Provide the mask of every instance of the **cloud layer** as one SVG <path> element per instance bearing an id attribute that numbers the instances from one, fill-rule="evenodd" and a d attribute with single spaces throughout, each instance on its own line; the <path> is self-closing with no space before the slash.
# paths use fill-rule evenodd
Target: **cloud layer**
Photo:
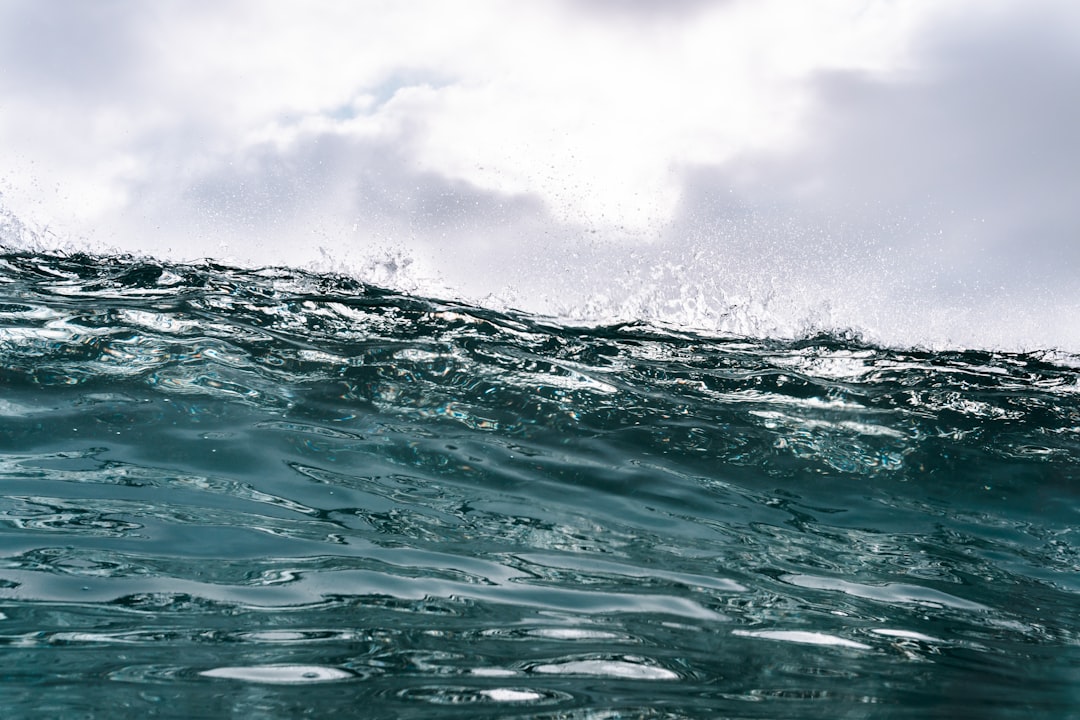
<path id="1" fill-rule="evenodd" d="M 426 288 L 590 319 L 634 316 L 737 332 L 788 333 L 849 326 L 883 342 L 1080 348 L 1080 226 L 1077 128 L 1080 113 L 1080 13 L 1070 3 L 853 1 L 674 2 L 448 3 L 231 2 L 5 3 L 0 9 L 0 200 L 22 219 L 88 246 L 160 255 L 359 268 L 380 257 L 411 256 Z"/>

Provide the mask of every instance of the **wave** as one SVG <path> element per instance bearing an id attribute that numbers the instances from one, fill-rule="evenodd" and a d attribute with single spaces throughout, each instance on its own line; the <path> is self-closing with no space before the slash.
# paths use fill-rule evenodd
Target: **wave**
<path id="1" fill-rule="evenodd" d="M 751 238 L 711 237 L 693 233 L 682 241 L 649 244 L 551 238 L 541 243 L 524 238 L 464 242 L 460 249 L 446 248 L 433 252 L 431 238 L 418 242 L 372 242 L 351 247 L 306 247 L 304 243 L 249 239 L 218 247 L 219 254 L 205 262 L 252 270 L 267 265 L 317 275 L 341 275 L 362 283 L 421 297 L 437 297 L 498 312 L 548 318 L 563 325 L 600 327 L 621 324 L 641 324 L 710 336 L 794 340 L 829 334 L 881 347 L 960 351 L 969 349 L 1074 354 L 1080 351 L 1080 337 L 1073 319 L 1080 310 L 1064 296 L 1051 296 L 1035 287 L 1025 294 L 975 286 L 947 289 L 951 282 L 925 258 L 905 257 L 902 272 L 893 267 L 897 259 L 832 246 L 825 240 L 794 243 L 789 248 Z M 159 248 L 150 254 L 128 255 L 92 239 L 56 235 L 46 227 L 30 227 L 0 205 L 0 249 L 12 253 L 101 257 L 163 265 L 193 263 L 178 251 Z M 925 267 L 922 276 L 910 275 L 910 267 Z M 142 247 L 156 247 L 151 238 Z"/>
<path id="2" fill-rule="evenodd" d="M 872 472 L 901 468 L 920 443 L 945 436 L 964 438 L 975 424 L 980 446 L 1002 457 L 1070 455 L 1068 447 L 1047 447 L 1046 438 L 1071 436 L 1080 420 L 1074 407 L 1080 387 L 1076 372 L 1080 357 L 1060 353 L 898 350 L 869 345 L 854 336 L 820 334 L 795 340 L 708 336 L 641 323 L 585 326 L 383 290 L 344 276 L 274 268 L 247 270 L 210 263 L 178 265 L 115 257 L 8 254 L 0 257 L 4 296 L 0 342 L 7 379 L 23 387 L 78 387 L 81 394 L 123 386 L 243 403 L 266 411 L 327 413 L 326 396 L 425 422 L 446 423 L 525 437 L 534 432 L 612 430 L 612 418 L 652 449 L 740 464 L 750 458 L 765 468 L 779 456 L 808 457 L 840 472 Z M 713 425 L 716 406 L 728 415 L 724 438 L 705 437 L 696 424 Z M 678 433 L 648 431 L 653 422 L 679 417 Z M 1029 423 L 1039 430 L 1035 437 L 1022 431 Z"/>
<path id="3" fill-rule="evenodd" d="M 640 322 L 587 326 L 383 289 L 340 274 L 73 254 L 10 252 L 0 256 L 0 643 L 13 665 L 0 683 L 15 715 L 39 708 L 41 678 L 54 678 L 48 708 L 84 707 L 107 684 L 109 705 L 143 716 L 164 696 L 189 715 L 217 715 L 258 706 L 282 714 L 347 712 L 371 702 L 390 714 L 457 717 L 461 706 L 503 717 L 508 711 L 565 717 L 663 712 L 675 717 L 861 715 L 868 705 L 947 717 L 970 711 L 989 717 L 1060 716 L 1075 706 L 1077 551 L 1075 537 L 1080 439 L 1080 361 L 1066 354 L 894 349 L 833 333 L 788 340 L 707 335 Z"/>

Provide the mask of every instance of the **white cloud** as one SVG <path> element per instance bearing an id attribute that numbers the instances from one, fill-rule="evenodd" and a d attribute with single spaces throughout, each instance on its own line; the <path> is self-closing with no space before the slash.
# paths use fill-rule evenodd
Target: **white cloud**
<path id="1" fill-rule="evenodd" d="M 174 181 L 232 158 L 236 149 L 263 139 L 268 127 L 279 127 L 282 142 L 291 123 L 309 128 L 358 110 L 365 100 L 379 103 L 368 123 L 338 124 L 336 131 L 384 129 L 388 142 L 398 140 L 400 127 L 409 126 L 414 167 L 492 191 L 538 194 L 556 219 L 611 229 L 621 226 L 644 232 L 669 219 L 678 198 L 678 167 L 688 162 L 719 162 L 745 148 L 780 142 L 792 132 L 803 100 L 796 80 L 818 66 L 871 67 L 891 62 L 903 33 L 841 1 L 813 7 L 782 2 L 718 4 L 711 9 L 684 3 L 694 21 L 656 24 L 654 13 L 638 13 L 637 22 L 612 22 L 610 7 L 581 13 L 572 5 L 472 2 L 465 8 L 444 3 L 233 2 L 208 4 L 159 3 L 122 17 L 123 2 L 95 12 L 76 2 L 60 12 L 20 5 L 4 20 L 14 38 L 47 24 L 52 31 L 8 48 L 8 63 L 23 61 L 14 107 L 25 120 L 14 131 L 33 134 L 28 145 L 49 155 L 44 171 L 74 188 L 80 215 L 93 222 L 131 199 L 121 187 L 135 170 L 116 171 L 116 156 L 137 153 L 147 171 Z M 32 47 L 28 62 L 17 55 Z M 82 34 L 88 20 L 97 30 Z"/>

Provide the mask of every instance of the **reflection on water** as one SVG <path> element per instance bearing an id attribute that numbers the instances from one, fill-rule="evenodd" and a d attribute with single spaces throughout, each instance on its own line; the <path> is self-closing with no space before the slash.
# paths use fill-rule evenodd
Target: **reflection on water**
<path id="1" fill-rule="evenodd" d="M 211 265 L 165 266 L 125 259 L 8 255 L 0 260 L 0 686 L 8 716 L 316 716 L 609 718 L 620 717 L 1071 717 L 1080 705 L 1078 494 L 1080 394 L 1075 357 L 884 350 L 828 336 L 787 343 L 691 336 L 647 327 L 576 328 L 379 291 L 342 278 L 272 270 L 249 272 Z"/>

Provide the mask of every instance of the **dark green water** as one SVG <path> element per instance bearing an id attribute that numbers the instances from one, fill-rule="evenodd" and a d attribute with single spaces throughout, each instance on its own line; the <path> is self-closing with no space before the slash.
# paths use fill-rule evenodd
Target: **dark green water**
<path id="1" fill-rule="evenodd" d="M 1080 718 L 1080 388 L 1077 357 L 884 350 L 829 336 L 791 342 L 715 339 L 639 326 L 580 329 L 380 291 L 337 277 L 85 257 L 10 254 L 0 257 L 0 693 L 3 717 L 758 718 Z"/>

